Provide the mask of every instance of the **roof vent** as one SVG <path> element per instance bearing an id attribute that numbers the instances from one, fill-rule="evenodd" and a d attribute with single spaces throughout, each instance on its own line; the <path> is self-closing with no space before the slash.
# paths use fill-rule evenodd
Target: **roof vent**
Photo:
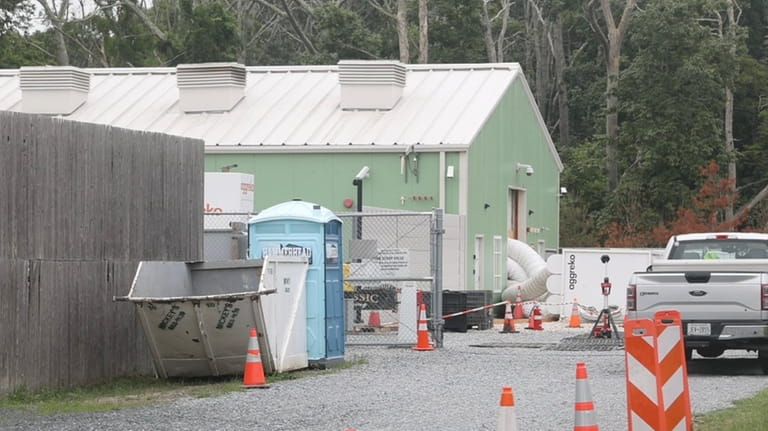
<path id="1" fill-rule="evenodd" d="M 177 66 L 177 84 L 179 91 L 179 106 L 185 113 L 219 111 L 230 111 L 245 95 L 246 73 L 245 68 L 242 64 L 232 63 L 205 63 L 201 64 L 183 64 Z"/>
<path id="2" fill-rule="evenodd" d="M 343 60 L 338 63 L 339 73 L 339 81 L 341 89 L 341 108 L 346 110 L 357 109 L 367 109 L 388 110 L 395 106 L 402 95 L 406 80 L 406 69 L 404 64 L 398 61 L 382 60 L 369 61 L 351 60 Z"/>
<path id="3" fill-rule="evenodd" d="M 71 114 L 87 100 L 90 84 L 90 74 L 78 68 L 70 66 L 45 66 L 41 67 L 20 67 L 20 86 L 22 93 L 22 111 L 28 113 L 62 115 Z"/>

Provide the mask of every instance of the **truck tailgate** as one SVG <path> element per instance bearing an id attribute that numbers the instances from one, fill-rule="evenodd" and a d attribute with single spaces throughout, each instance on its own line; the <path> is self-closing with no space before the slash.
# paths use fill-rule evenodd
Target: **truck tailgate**
<path id="1" fill-rule="evenodd" d="M 761 272 L 739 272 L 737 273 L 692 271 L 687 273 L 677 272 L 656 272 L 636 273 L 637 317 L 651 317 L 655 311 L 666 309 L 674 309 L 679 311 L 683 320 L 758 320 L 768 318 L 768 312 L 761 310 Z"/>

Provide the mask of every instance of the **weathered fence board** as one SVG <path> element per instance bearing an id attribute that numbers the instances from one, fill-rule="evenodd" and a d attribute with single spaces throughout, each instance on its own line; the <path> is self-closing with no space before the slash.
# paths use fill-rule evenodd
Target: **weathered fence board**
<path id="1" fill-rule="evenodd" d="M 202 258 L 203 144 L 198 140 L 0 111 L 0 171 L 3 181 L 0 190 L 2 224 L 0 228 L 0 258 L 45 259 L 197 260 Z"/>
<path id="2" fill-rule="evenodd" d="M 21 387 L 33 389 L 84 384 L 151 372 L 151 356 L 134 308 L 111 298 L 126 295 L 140 260 L 172 260 L 189 261 L 202 259 L 203 141 L 9 112 L 0 112 L 0 347 L 0 395 Z"/>

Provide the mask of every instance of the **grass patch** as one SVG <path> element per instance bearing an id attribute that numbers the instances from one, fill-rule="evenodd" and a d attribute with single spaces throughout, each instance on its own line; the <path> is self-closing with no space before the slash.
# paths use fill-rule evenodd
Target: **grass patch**
<path id="1" fill-rule="evenodd" d="M 157 379 L 150 377 L 135 377 L 118 379 L 102 384 L 84 386 L 67 389 L 52 389 L 32 391 L 22 387 L 9 394 L 6 398 L 0 399 L 0 408 L 25 410 L 31 413 L 45 414 L 107 411 L 172 401 L 181 397 L 201 398 L 218 396 L 240 389 L 241 380 L 231 378 L 187 379 Z"/>
<path id="2" fill-rule="evenodd" d="M 694 419 L 695 429 L 698 431 L 725 431 L 748 430 L 759 430 L 766 429 L 768 422 L 768 390 L 764 390 L 751 398 L 734 402 L 734 407 L 708 413 L 704 415 L 698 416 Z"/>
<path id="3" fill-rule="evenodd" d="M 186 378 L 156 379 L 152 377 L 121 378 L 102 384 L 63 389 L 31 391 L 23 387 L 16 390 L 0 400 L 0 409 L 22 410 L 28 413 L 45 415 L 61 413 L 95 412 L 166 403 L 183 397 L 204 398 L 220 396 L 232 392 L 243 391 L 241 377 Z M 367 363 L 363 357 L 355 357 L 337 366 L 325 369 L 305 369 L 266 376 L 267 383 L 295 380 L 312 376 L 333 373 Z"/>

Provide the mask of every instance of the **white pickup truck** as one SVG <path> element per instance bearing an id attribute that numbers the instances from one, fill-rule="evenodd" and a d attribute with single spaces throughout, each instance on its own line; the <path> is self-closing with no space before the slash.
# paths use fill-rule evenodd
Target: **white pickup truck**
<path id="1" fill-rule="evenodd" d="M 655 260 L 646 272 L 636 272 L 631 276 L 627 290 L 627 317 L 632 318 L 652 318 L 655 311 L 675 309 L 681 313 L 687 356 L 689 360 L 694 348 L 700 356 L 711 358 L 720 356 L 725 350 L 734 349 L 757 351 L 762 370 L 768 375 L 768 234 L 724 232 L 720 233 L 701 233 L 676 235 L 669 239 L 662 259 Z"/>

